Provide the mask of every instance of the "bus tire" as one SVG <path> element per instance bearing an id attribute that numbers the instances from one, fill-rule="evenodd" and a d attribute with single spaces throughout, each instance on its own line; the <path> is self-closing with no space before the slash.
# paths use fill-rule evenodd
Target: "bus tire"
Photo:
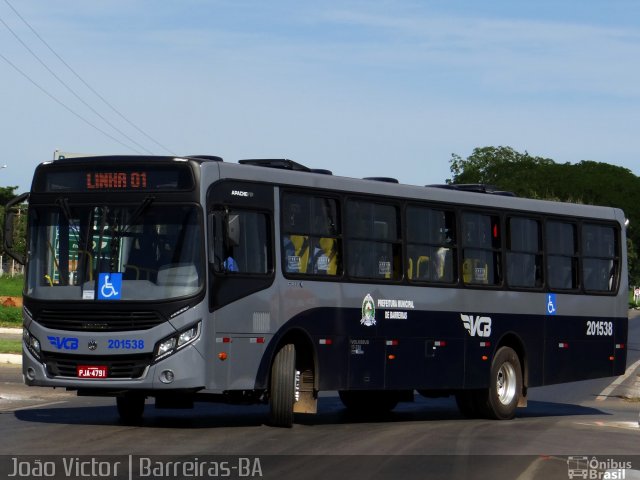
<path id="1" fill-rule="evenodd" d="M 350 413 L 368 415 L 382 414 L 387 413 L 394 409 L 398 403 L 398 396 L 396 392 L 390 391 L 372 391 L 351 390 L 347 391 L 339 391 L 339 396 L 343 404 Z"/>
<path id="2" fill-rule="evenodd" d="M 516 352 L 509 347 L 501 347 L 496 353 L 492 362 L 489 388 L 483 391 L 479 398 L 479 406 L 485 415 L 490 418 L 501 420 L 506 420 L 514 418 L 516 410 L 522 390 L 522 371 L 520 361 Z"/>
<path id="3" fill-rule="evenodd" d="M 286 344 L 278 351 L 272 364 L 269 396 L 270 412 L 270 424 L 274 426 L 288 428 L 292 427 L 294 418 L 293 410 L 296 391 L 296 374 L 295 365 L 296 357 L 295 346 L 292 344 Z"/>
<path id="4" fill-rule="evenodd" d="M 134 425 L 140 423 L 142 418 L 145 406 L 145 396 L 138 394 L 127 394 L 116 397 L 116 403 L 118 412 L 121 422 L 127 425 Z"/>

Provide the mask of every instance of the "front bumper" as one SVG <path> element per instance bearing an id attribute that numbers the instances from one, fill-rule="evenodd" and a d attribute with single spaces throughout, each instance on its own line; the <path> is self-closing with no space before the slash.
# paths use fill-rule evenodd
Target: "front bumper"
<path id="1" fill-rule="evenodd" d="M 87 355 L 76 355 L 68 354 L 62 359 L 67 368 L 60 368 L 61 356 L 55 357 L 56 368 L 46 364 L 47 354 L 43 355 L 45 363 L 42 363 L 23 347 L 23 372 L 25 383 L 30 386 L 59 387 L 72 389 L 111 390 L 158 390 L 197 389 L 205 387 L 205 360 L 198 350 L 196 342 L 169 356 L 152 365 L 152 357 L 147 355 L 148 362 L 144 365 L 144 358 L 135 358 L 136 365 L 130 370 L 133 376 L 129 378 L 77 378 L 71 374 L 76 365 L 99 365 L 108 361 L 103 358 L 98 358 Z M 120 364 L 125 363 L 129 360 L 127 355 L 116 355 L 109 357 L 108 362 Z M 167 382 L 167 371 L 172 372 L 172 382 Z"/>

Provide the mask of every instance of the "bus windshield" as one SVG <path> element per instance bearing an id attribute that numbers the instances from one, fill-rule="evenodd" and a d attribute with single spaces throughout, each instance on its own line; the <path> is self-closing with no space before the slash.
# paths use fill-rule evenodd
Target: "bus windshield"
<path id="1" fill-rule="evenodd" d="M 55 206 L 34 206 L 30 213 L 28 270 L 26 288 L 26 295 L 34 298 L 54 300 L 156 300 L 183 297 L 197 293 L 203 285 L 203 258 L 201 216 L 196 205 L 160 205 L 155 203 L 152 197 L 148 197 L 139 205 L 75 205 L 64 199 L 58 200 Z M 110 295 L 100 297 L 100 282 L 105 282 L 105 276 Z M 114 280 L 119 288 L 111 290 Z"/>

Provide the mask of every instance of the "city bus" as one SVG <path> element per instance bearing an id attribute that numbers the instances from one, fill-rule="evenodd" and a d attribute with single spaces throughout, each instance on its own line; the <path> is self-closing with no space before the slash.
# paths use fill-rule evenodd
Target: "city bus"
<path id="1" fill-rule="evenodd" d="M 482 185 L 411 186 L 390 178 L 345 178 L 286 159 L 254 159 L 232 163 L 213 156 L 169 157 L 109 156 L 58 159 L 37 166 L 30 191 L 8 203 L 5 224 L 5 250 L 26 265 L 24 296 L 23 374 L 27 385 L 66 388 L 84 396 L 113 396 L 122 422 L 140 422 L 148 399 L 158 408 L 189 408 L 201 400 L 243 404 L 268 403 L 270 425 L 291 427 L 297 414 L 317 413 L 319 391 L 337 392 L 348 412 L 373 414 L 387 412 L 420 394 L 427 397 L 454 396 L 463 416 L 510 419 L 526 404 L 530 387 L 624 374 L 626 365 L 627 325 L 627 263 L 624 213 L 619 209 L 520 198 Z M 15 206 L 28 200 L 26 255 L 19 255 L 14 244 Z"/>

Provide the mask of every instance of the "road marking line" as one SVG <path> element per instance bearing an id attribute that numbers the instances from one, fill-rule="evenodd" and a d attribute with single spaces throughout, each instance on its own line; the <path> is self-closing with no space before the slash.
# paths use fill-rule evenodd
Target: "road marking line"
<path id="1" fill-rule="evenodd" d="M 68 401 L 64 401 L 48 402 L 48 403 L 32 405 L 33 406 L 19 407 L 8 411 L 13 412 L 17 412 L 17 411 L 33 409 L 51 406 L 54 405 L 66 403 Z"/>
<path id="2" fill-rule="evenodd" d="M 625 422 L 621 421 L 622 422 L 610 422 L 608 426 L 616 428 L 619 428 L 632 430 L 636 430 L 640 429 L 640 425 L 636 422 L 629 421 Z"/>
<path id="3" fill-rule="evenodd" d="M 600 393 L 595 400 L 598 401 L 602 401 L 606 400 L 613 391 L 616 388 L 628 378 L 640 365 L 640 359 L 627 369 L 624 375 L 620 376 Z"/>
<path id="4" fill-rule="evenodd" d="M 637 431 L 640 427 L 636 422 L 624 422 L 620 421 L 608 422 L 599 421 L 590 423 L 586 422 L 575 422 L 576 425 L 579 425 L 593 427 L 603 427 L 616 428 L 628 430 L 632 430 Z"/>

